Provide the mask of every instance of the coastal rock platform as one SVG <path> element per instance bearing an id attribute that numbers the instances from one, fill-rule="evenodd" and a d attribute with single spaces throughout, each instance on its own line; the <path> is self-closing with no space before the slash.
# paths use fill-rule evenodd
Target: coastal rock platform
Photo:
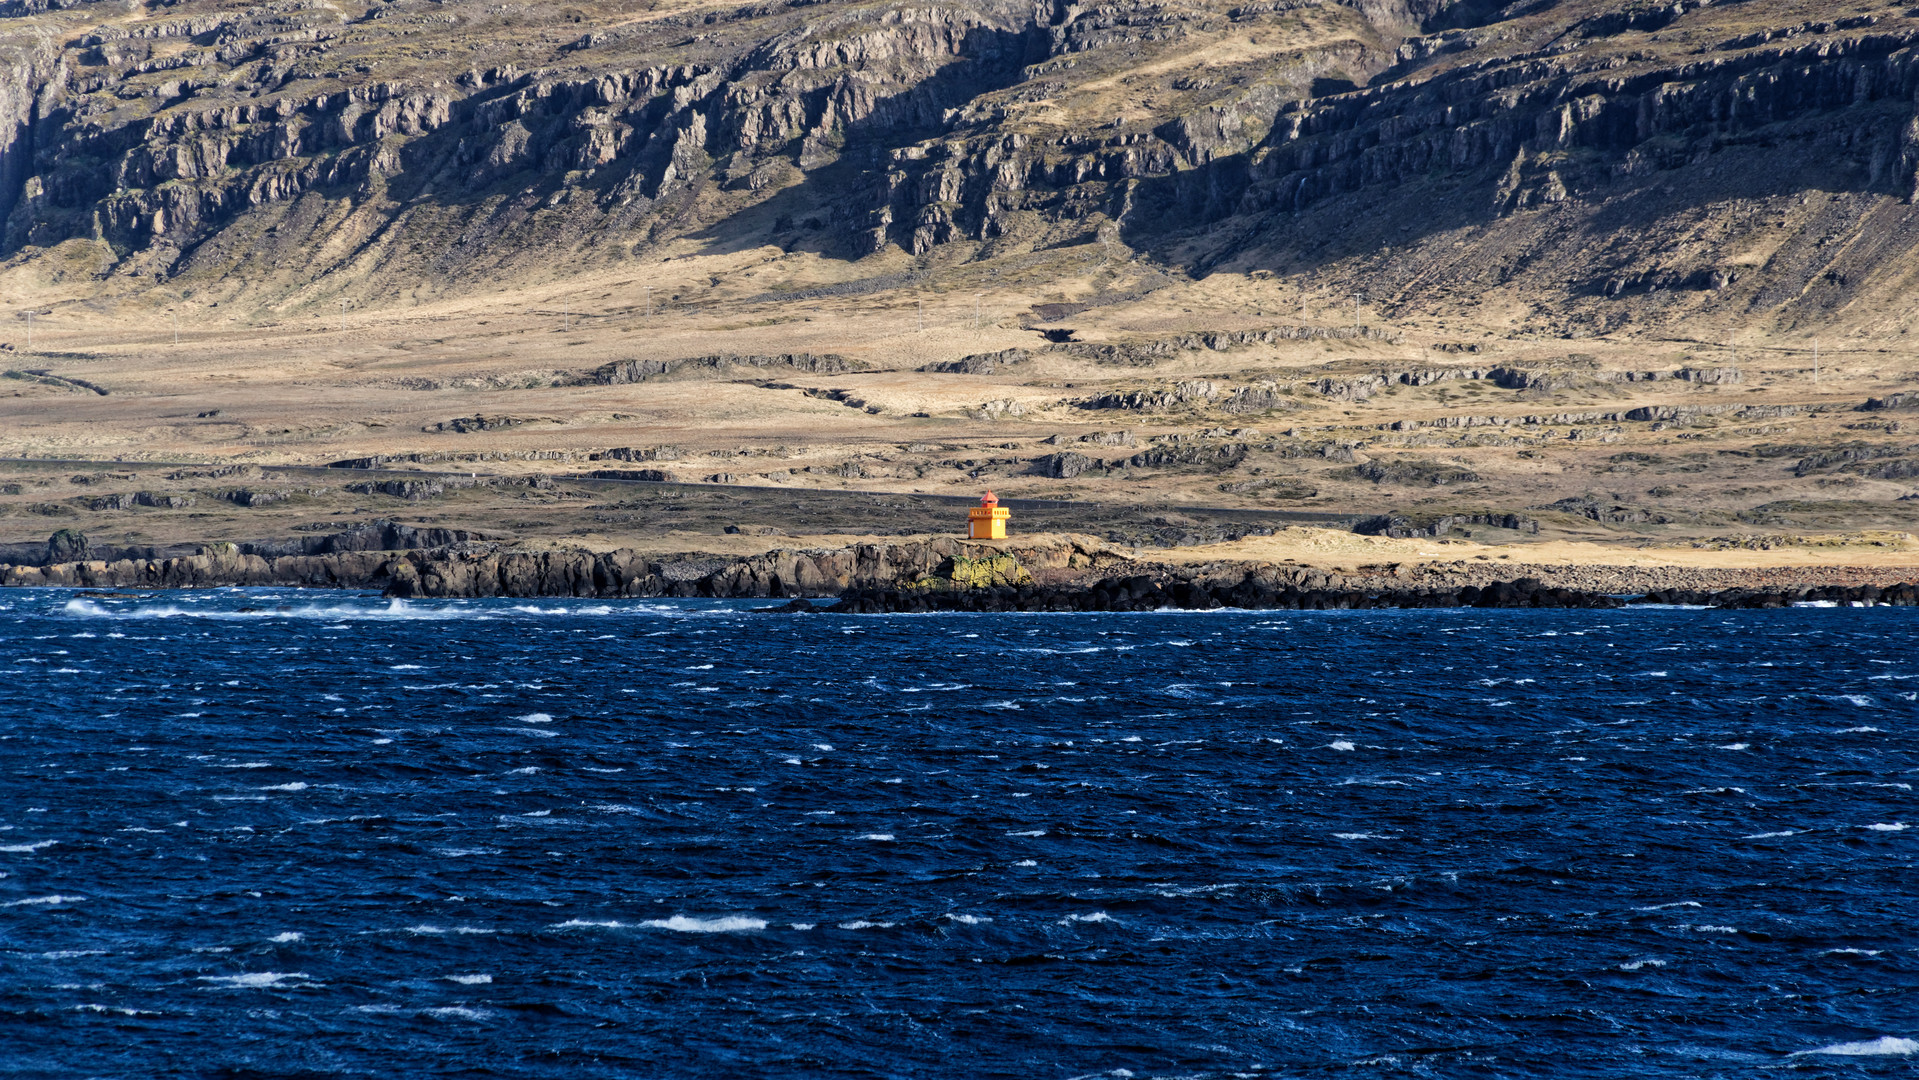
<path id="1" fill-rule="evenodd" d="M 649 555 L 628 547 L 605 551 L 563 546 L 529 549 L 474 540 L 410 550 L 264 555 L 229 544 L 209 545 L 197 554 L 161 559 L 86 560 L 33 565 L 0 565 L 0 586 L 124 590 L 262 586 L 374 589 L 400 599 L 509 597 L 654 598 L 834 598 L 832 611 L 850 613 L 941 611 L 1115 611 L 1172 609 L 1328 609 L 1475 607 L 1611 608 L 1634 602 L 1761 608 L 1803 603 L 1919 604 L 1919 569 L 1905 566 L 1833 566 L 1727 567 L 1452 562 L 1364 567 L 1354 572 L 1245 560 L 1182 564 L 1142 560 L 1130 552 L 1086 537 L 1048 536 L 1000 544 L 937 539 L 813 549 L 780 549 L 739 558 L 707 554 Z"/>

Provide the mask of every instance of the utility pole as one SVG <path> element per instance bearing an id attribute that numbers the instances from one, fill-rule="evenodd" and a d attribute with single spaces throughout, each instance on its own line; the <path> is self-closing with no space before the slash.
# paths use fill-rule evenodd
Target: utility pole
<path id="1" fill-rule="evenodd" d="M 345 320 L 348 301 L 343 298 L 340 302 L 341 311 L 340 322 L 340 333 L 343 335 L 346 329 Z"/>
<path id="2" fill-rule="evenodd" d="M 1354 293 L 1355 313 L 1355 322 L 1354 326 L 1356 333 L 1361 329 L 1361 311 L 1362 293 Z"/>
<path id="3" fill-rule="evenodd" d="M 975 327 L 976 335 L 980 328 L 981 322 L 981 298 L 984 294 L 976 293 Z"/>
<path id="4" fill-rule="evenodd" d="M 1814 337 L 1812 345 L 1813 369 L 1813 378 L 1816 387 L 1820 381 L 1820 371 L 1819 346 L 1818 339 Z"/>
<path id="5" fill-rule="evenodd" d="M 563 333 L 570 330 L 570 299 L 563 302 Z"/>
<path id="6" fill-rule="evenodd" d="M 177 347 L 179 340 L 179 329 L 178 316 L 177 312 L 171 312 L 173 327 L 173 344 Z"/>
<path id="7" fill-rule="evenodd" d="M 918 331 L 923 333 L 924 327 L 924 299 L 917 301 L 918 309 L 918 323 L 917 327 Z"/>
<path id="8" fill-rule="evenodd" d="M 651 295 L 653 291 L 653 287 L 644 287 L 645 291 L 645 305 L 646 317 L 651 318 L 653 312 L 651 300 Z"/>
<path id="9" fill-rule="evenodd" d="M 26 345 L 27 351 L 31 352 L 33 345 L 33 320 L 34 312 L 30 309 L 26 314 L 27 322 Z"/>

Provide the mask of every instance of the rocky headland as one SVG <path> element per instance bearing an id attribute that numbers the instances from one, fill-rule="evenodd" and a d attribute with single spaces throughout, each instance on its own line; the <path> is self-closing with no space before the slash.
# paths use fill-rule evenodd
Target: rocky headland
<path id="1" fill-rule="evenodd" d="M 1689 567 L 1456 561 L 1366 567 L 1350 572 L 1241 559 L 1189 564 L 1144 560 L 1132 551 L 1084 536 L 1042 536 L 995 544 L 943 538 L 808 549 L 783 548 L 745 557 L 694 553 L 659 555 L 626 548 L 601 551 L 558 545 L 531 548 L 378 522 L 350 532 L 305 540 L 298 551 L 274 544 L 212 544 L 190 554 L 93 553 L 74 534 L 55 534 L 39 564 L 0 564 L 0 586 L 128 590 L 266 586 L 374 590 L 401 599 L 508 597 L 655 598 L 796 598 L 792 611 L 816 610 L 805 598 L 836 598 L 829 610 L 844 613 L 943 611 L 1134 611 L 1166 608 L 1341 609 L 1392 607 L 1618 607 L 1630 603 L 1673 603 L 1736 607 L 1779 607 L 1802 602 L 1919 604 L 1919 568 L 1890 566 Z"/>

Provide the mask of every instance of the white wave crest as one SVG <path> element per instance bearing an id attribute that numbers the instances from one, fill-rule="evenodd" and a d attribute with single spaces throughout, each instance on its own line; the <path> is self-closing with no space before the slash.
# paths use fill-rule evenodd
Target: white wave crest
<path id="1" fill-rule="evenodd" d="M 691 933 L 714 933 L 759 931 L 766 928 L 768 922 L 758 918 L 743 916 L 726 916 L 710 918 L 702 918 L 676 915 L 667 919 L 644 921 L 641 926 Z"/>
<path id="2" fill-rule="evenodd" d="M 421 1011 L 421 1015 L 437 1019 L 455 1019 L 476 1021 L 488 1018 L 495 1014 L 488 1010 L 459 1006 L 430 1007 Z"/>
<path id="3" fill-rule="evenodd" d="M 414 1009 L 391 1005 L 361 1005 L 351 1007 L 350 1012 L 373 1015 L 393 1016 L 410 1015 L 439 1019 L 482 1020 L 495 1015 L 492 1011 L 461 1006 L 449 1006 Z"/>
<path id="4" fill-rule="evenodd" d="M 65 615 L 82 618 L 99 618 L 119 621 L 177 618 L 192 618 L 223 621 L 240 621 L 266 619 L 296 619 L 334 622 L 358 620 L 395 621 L 423 620 L 432 621 L 486 619 L 485 613 L 462 607 L 418 607 L 399 599 L 392 599 L 382 606 L 343 603 L 288 605 L 246 611 L 190 608 L 174 604 L 151 604 L 109 609 L 87 599 L 69 600 L 62 610 Z"/>
<path id="5" fill-rule="evenodd" d="M 45 840 L 34 843 L 0 846 L 0 853 L 12 853 L 29 854 L 56 845 L 59 841 L 53 840 Z"/>
<path id="6" fill-rule="evenodd" d="M 265 988 L 281 986 L 289 980 L 298 980 L 305 982 L 309 977 L 303 973 L 258 972 L 226 976 L 200 976 L 199 980 L 214 983 L 224 988 Z"/>
<path id="7" fill-rule="evenodd" d="M 1798 1053 L 1839 1056 L 1908 1056 L 1919 1052 L 1919 1041 L 1904 1037 L 1883 1036 L 1872 1040 L 1838 1043 L 1814 1050 Z"/>

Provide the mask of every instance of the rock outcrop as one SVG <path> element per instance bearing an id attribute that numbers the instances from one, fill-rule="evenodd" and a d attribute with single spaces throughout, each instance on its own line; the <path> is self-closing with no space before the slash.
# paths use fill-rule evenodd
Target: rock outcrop
<path id="1" fill-rule="evenodd" d="M 1400 514 L 1378 515 L 1362 519 L 1353 525 L 1355 534 L 1384 536 L 1402 539 L 1420 537 L 1441 538 L 1457 529 L 1476 527 L 1498 528 L 1536 535 L 1539 531 L 1539 522 L 1535 519 L 1509 512 L 1420 514 Z"/>
<path id="2" fill-rule="evenodd" d="M 809 354 L 747 355 L 724 353 L 692 358 L 661 360 L 623 360 L 600 366 L 582 381 L 600 385 L 623 385 L 644 382 L 657 377 L 678 373 L 717 373 L 736 368 L 782 368 L 809 374 L 841 374 L 864 369 L 862 362 L 834 354 Z"/>
<path id="3" fill-rule="evenodd" d="M 90 543 L 85 535 L 75 530 L 63 529 L 53 533 L 46 545 L 45 562 L 49 564 L 85 560 L 90 555 Z"/>
<path id="4" fill-rule="evenodd" d="M 1795 603 L 1919 604 L 1909 569 L 1847 567 L 1702 570 L 1673 567 L 1524 566 L 1478 562 L 1361 568 L 1358 573 L 1331 573 L 1307 567 L 1240 562 L 1170 565 L 1133 562 L 1124 551 L 1084 538 L 1058 535 L 1005 544 L 943 539 L 810 550 L 782 549 L 742 559 L 707 555 L 645 556 L 630 549 L 599 552 L 576 548 L 528 550 L 385 522 L 318 541 L 310 552 L 214 543 L 191 555 L 63 561 L 42 566 L 0 565 L 0 585 L 132 589 L 274 586 L 379 589 L 396 598 L 501 597 L 838 597 L 834 611 L 1133 611 L 1166 608 L 1340 609 L 1386 607 L 1617 607 L 1629 602 L 1696 604 L 1727 607 L 1780 607 Z M 411 550 L 360 550 L 360 545 L 445 540 L 442 546 Z M 1524 519 L 1501 519 L 1496 524 L 1524 527 Z M 69 535 L 59 552 L 78 551 Z"/>
<path id="5" fill-rule="evenodd" d="M 1120 560 L 1118 551 L 1100 542 L 1077 537 L 1049 537 L 1018 544 L 984 544 L 952 539 L 813 550 L 783 549 L 738 560 L 702 555 L 647 557 L 628 549 L 600 553 L 584 549 L 518 550 L 452 530 L 423 529 L 383 521 L 346 533 L 279 544 L 209 544 L 193 555 L 90 559 L 69 535 L 58 553 L 81 558 L 0 567 L 0 583 L 9 586 L 62 586 L 151 589 L 267 585 L 379 588 L 396 597 L 578 596 L 617 597 L 748 597 L 835 596 L 850 588 L 942 581 L 950 588 L 1031 582 L 1034 577 L 1078 572 Z"/>
<path id="6" fill-rule="evenodd" d="M 910 590 L 944 592 L 1028 586 L 1033 585 L 1033 577 L 1020 563 L 1016 555 L 1000 552 L 983 552 L 975 556 L 955 555 L 944 560 L 931 572 L 916 579 L 907 586 Z"/>

